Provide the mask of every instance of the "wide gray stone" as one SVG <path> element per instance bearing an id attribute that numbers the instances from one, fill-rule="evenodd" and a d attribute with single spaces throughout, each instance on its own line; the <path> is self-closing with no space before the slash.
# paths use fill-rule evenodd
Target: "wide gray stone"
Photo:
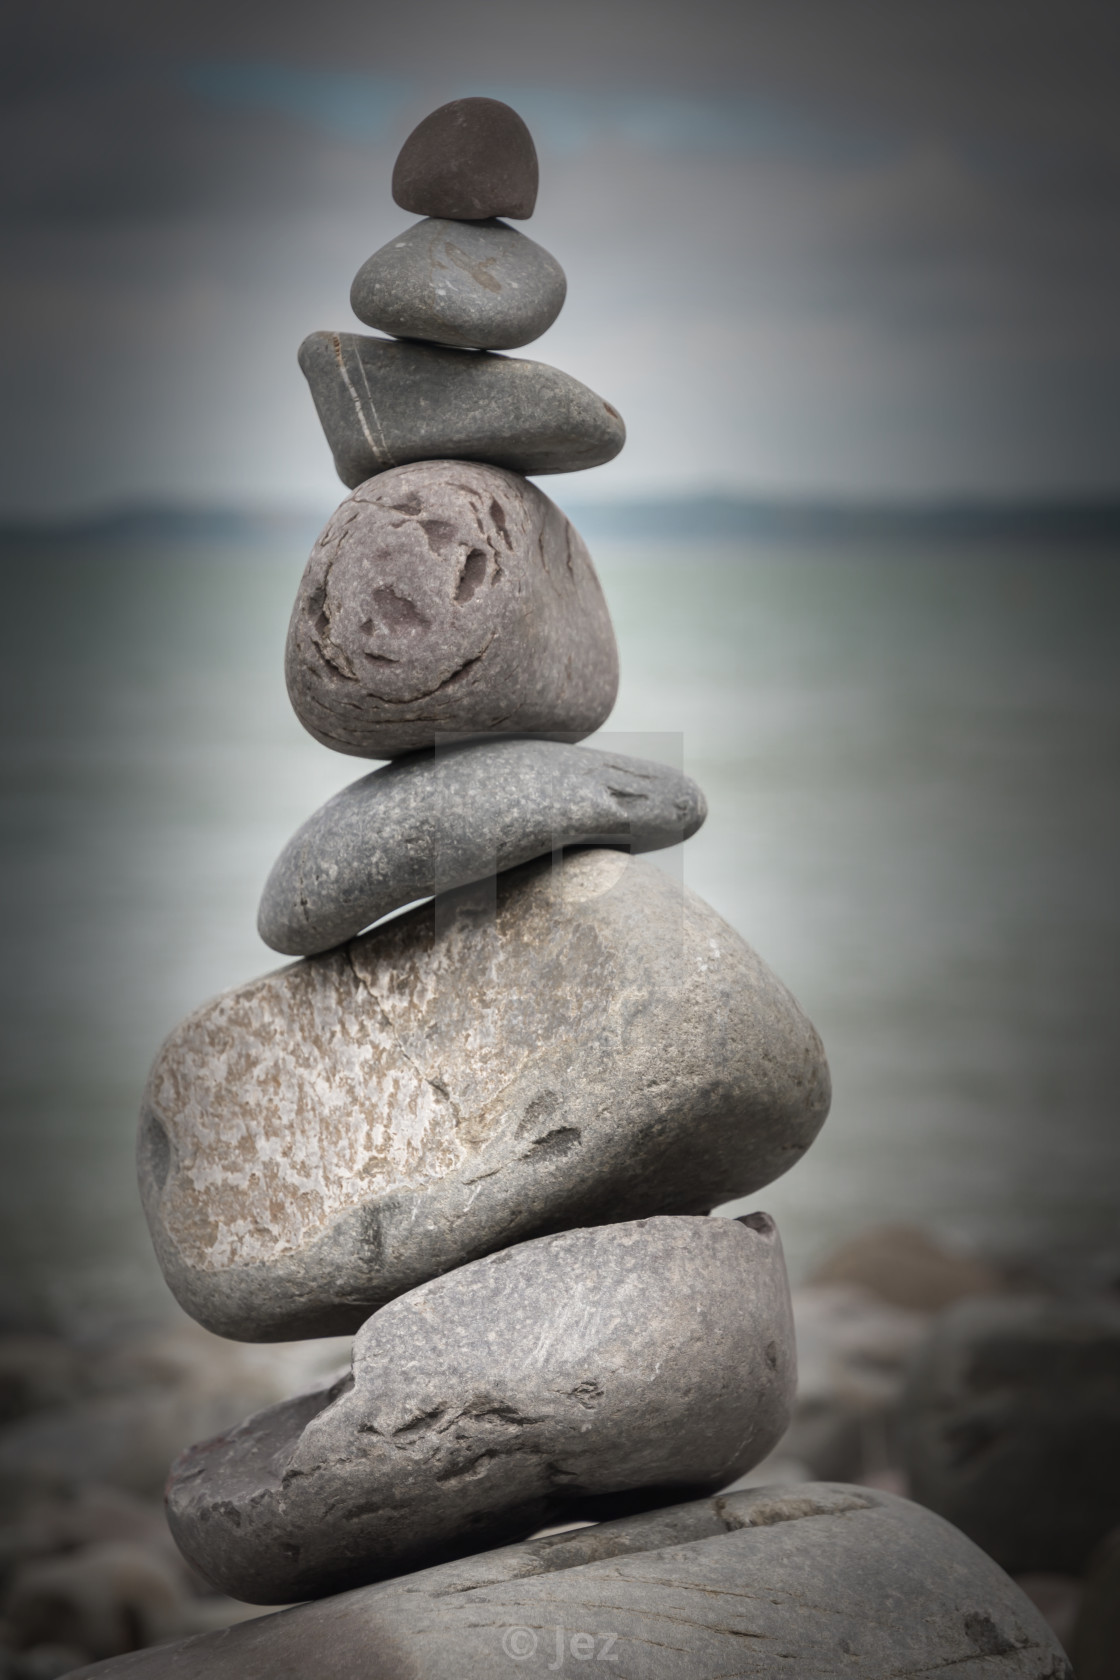
<path id="1" fill-rule="evenodd" d="M 767 1215 L 743 1222 L 721 1219 L 658 1218 L 543 1237 L 476 1261 L 407 1294 L 372 1316 L 356 1338 L 350 1378 L 259 1414 L 228 1434 L 184 1452 L 171 1472 L 166 1502 L 171 1531 L 188 1560 L 221 1591 L 257 1603 L 285 1603 L 340 1590 L 529 1534 L 543 1525 L 601 1513 L 604 1497 L 641 1491 L 644 1504 L 717 1490 L 766 1455 L 788 1424 L 796 1377 L 789 1294 L 777 1231 Z"/>
<path id="2" fill-rule="evenodd" d="M 535 475 L 572 472 L 598 466 L 616 457 L 625 442 L 625 426 L 617 410 L 576 379 L 546 364 L 501 355 L 323 330 L 307 336 L 298 352 L 339 476 L 351 489 L 378 472 L 413 461 L 443 458 L 482 461 L 520 473 Z"/>
<path id="3" fill-rule="evenodd" d="M 1077 1303 L 1011 1297 L 964 1301 L 943 1315 L 914 1364 L 902 1403 L 902 1435 L 905 1463 L 914 1497 L 957 1525 L 1012 1573 L 1081 1574 L 1093 1548 L 1120 1519 L 1120 1306 L 1107 1299 Z"/>
<path id="4" fill-rule="evenodd" d="M 168 1282 L 188 1312 L 220 1333 L 254 1341 L 347 1332 L 389 1299 L 488 1252 L 557 1229 L 673 1213 L 697 1213 L 762 1186 L 795 1164 L 825 1119 L 829 1076 L 818 1037 L 786 989 L 712 909 L 651 864 L 597 848 L 520 866 L 486 884 L 443 895 L 333 952 L 306 960 L 218 997 L 176 1028 L 158 1056 L 145 1094 L 140 1141 L 140 1186 L 156 1249 Z"/>
<path id="5" fill-rule="evenodd" d="M 517 348 L 541 336 L 557 317 L 565 299 L 566 279 L 558 261 L 539 245 L 499 220 L 469 223 L 433 218 L 420 222 L 386 244 L 365 262 L 354 280 L 350 293 L 352 310 L 366 324 L 396 337 L 435 341 L 445 345 L 492 350 Z"/>
<path id="6" fill-rule="evenodd" d="M 312 551 L 295 602 L 287 639 L 286 676 L 289 695 L 300 721 L 321 744 L 351 755 L 383 759 L 466 735 L 550 733 L 575 741 L 602 725 L 614 702 L 618 681 L 617 648 L 603 593 L 585 545 L 562 513 L 543 493 L 518 475 L 475 463 L 437 461 L 397 468 L 367 482 L 335 511 Z"/>
<path id="7" fill-rule="evenodd" d="M 505 102 L 478 96 L 453 100 L 429 114 L 408 136 L 395 162 L 391 190 L 398 205 L 414 214 L 470 220 L 503 216 L 524 219 L 533 215 L 538 188 L 539 168 L 535 147 L 524 120 Z"/>
<path id="8" fill-rule="evenodd" d="M 273 867 L 263 893 L 258 918 L 260 937 L 275 950 L 294 955 L 313 955 L 347 940 L 394 910 L 436 893 L 477 881 L 563 847 L 592 843 L 619 845 L 635 854 L 677 844 L 695 833 L 706 816 L 706 803 L 696 784 L 667 765 L 539 739 L 474 743 L 385 765 L 339 792 L 300 828 Z"/>
<path id="9" fill-rule="evenodd" d="M 524 1675 L 614 1675 L 620 1680 L 906 1680 L 945 1672 L 957 1680 L 1073 1680 L 1073 1671 L 1041 1614 L 1005 1574 L 957 1531 L 926 1510 L 875 1489 L 812 1483 L 750 1489 L 507 1547 L 243 1623 L 225 1634 L 204 1636 L 83 1670 L 74 1680 L 308 1680 L 456 1680 Z"/>

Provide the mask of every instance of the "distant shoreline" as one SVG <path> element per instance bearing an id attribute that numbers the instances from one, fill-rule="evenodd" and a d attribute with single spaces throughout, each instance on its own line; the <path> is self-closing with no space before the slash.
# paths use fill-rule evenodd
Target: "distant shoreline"
<path id="1" fill-rule="evenodd" d="M 563 498 L 563 481 L 546 481 L 544 488 L 554 494 L 578 529 L 592 540 L 750 540 L 840 543 L 913 539 L 944 541 L 994 540 L 1112 543 L 1120 541 L 1120 499 L 1005 501 L 973 499 L 899 503 L 751 498 L 699 493 L 670 498 L 568 503 Z M 0 521 L 0 546 L 88 543 L 213 542 L 249 545 L 285 540 L 314 540 L 330 508 L 269 512 L 254 506 L 127 505 L 61 520 Z"/>

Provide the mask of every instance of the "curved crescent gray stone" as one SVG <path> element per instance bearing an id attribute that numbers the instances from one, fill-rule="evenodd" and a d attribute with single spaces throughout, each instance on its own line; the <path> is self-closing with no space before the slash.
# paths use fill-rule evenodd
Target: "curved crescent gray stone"
<path id="1" fill-rule="evenodd" d="M 436 893 L 486 878 L 542 855 L 580 844 L 619 845 L 635 854 L 673 845 L 693 836 L 706 818 L 706 804 L 698 786 L 668 765 L 540 739 L 472 743 L 425 757 L 402 759 L 374 771 L 336 794 L 297 831 L 271 870 L 260 904 L 257 927 L 266 945 L 289 955 L 312 955 L 344 942 L 395 910 Z"/>
<path id="2" fill-rule="evenodd" d="M 470 736 L 538 734 L 577 740 L 602 725 L 614 702 L 618 681 L 617 648 L 606 603 L 588 551 L 572 525 L 544 493 L 519 475 L 479 463 L 427 461 L 391 470 L 365 482 L 335 511 L 312 551 L 295 600 L 286 646 L 285 673 L 289 696 L 302 725 L 323 745 L 354 756 L 385 758 Z"/>
<path id="3" fill-rule="evenodd" d="M 766 1456 L 788 1426 L 797 1378 L 788 1286 L 777 1231 L 767 1214 L 755 1214 L 745 1223 L 724 1219 L 657 1219 L 570 1231 L 506 1249 L 414 1290 L 373 1315 L 355 1338 L 352 1374 L 330 1387 L 277 1405 L 179 1457 L 167 1485 L 167 1515 L 176 1542 L 193 1565 L 220 1590 L 253 1603 L 282 1603 L 326 1594 L 520 1537 L 545 1524 L 601 1513 L 604 1496 L 643 1494 L 646 1504 L 716 1490 Z"/>
<path id="4" fill-rule="evenodd" d="M 818 1132 L 830 1102 L 828 1071 L 819 1038 L 787 990 L 716 912 L 657 868 L 615 850 L 587 849 L 523 865 L 479 886 L 461 888 L 387 922 L 357 940 L 226 993 L 182 1022 L 160 1051 L 145 1091 L 139 1150 L 141 1193 L 161 1268 L 184 1309 L 221 1335 L 261 1341 L 347 1333 L 398 1294 L 494 1250 L 554 1230 L 666 1214 L 694 1214 L 757 1189 L 793 1166 Z"/>
<path id="5" fill-rule="evenodd" d="M 633 1676 L 646 1680 L 774 1680 L 899 1680 L 945 1674 L 956 1680 L 1075 1680 L 1056 1635 L 1018 1586 L 963 1535 L 923 1508 L 873 1488 L 819 1482 L 754 1488 L 528 1541 L 247 1621 L 218 1632 L 116 1658 L 69 1676 L 68 1680 L 273 1680 L 281 1675 L 318 1676 L 330 1654 L 330 1680 L 455 1680 L 517 1672 Z"/>
<path id="6" fill-rule="evenodd" d="M 365 324 L 399 338 L 418 339 L 451 346 L 496 350 L 518 348 L 541 336 L 558 316 L 566 295 L 566 277 L 558 262 L 544 248 L 499 220 L 471 224 L 432 217 L 406 230 L 369 257 L 353 280 L 350 297 L 352 310 Z"/>
<path id="7" fill-rule="evenodd" d="M 545 364 L 493 354 L 323 330 L 307 336 L 298 353 L 340 478 L 350 488 L 391 467 L 425 459 L 448 458 L 486 462 L 523 474 L 544 475 L 584 470 L 614 459 L 625 443 L 625 426 L 617 410 L 573 377 Z"/>

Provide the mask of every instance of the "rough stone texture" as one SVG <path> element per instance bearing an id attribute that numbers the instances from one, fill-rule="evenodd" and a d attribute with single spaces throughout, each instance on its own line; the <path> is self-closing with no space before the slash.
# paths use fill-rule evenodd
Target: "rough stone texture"
<path id="1" fill-rule="evenodd" d="M 435 341 L 445 345 L 491 350 L 512 349 L 529 343 L 544 333 L 558 316 L 566 295 L 566 279 L 558 261 L 539 245 L 500 221 L 465 223 L 433 218 L 415 225 L 377 251 L 360 269 L 351 287 L 351 305 L 358 318 L 370 326 L 398 337 Z"/>
<path id="2" fill-rule="evenodd" d="M 789 1296 L 776 1228 L 764 1213 L 750 1220 L 662 1218 L 567 1232 L 506 1249 L 420 1287 L 375 1313 L 357 1336 L 350 1379 L 257 1415 L 232 1432 L 184 1452 L 171 1472 L 167 1495 L 171 1531 L 188 1560 L 220 1590 L 255 1603 L 286 1603 L 352 1587 L 529 1534 L 538 1527 L 596 1513 L 604 1496 L 643 1490 L 644 1503 L 715 1491 L 765 1456 L 787 1425 L 797 1377 Z"/>
<path id="3" fill-rule="evenodd" d="M 611 850 L 590 850 L 526 864 L 497 878 L 495 903 L 474 887 L 441 896 L 347 945 L 242 986 L 204 1006 L 174 1031 L 156 1059 L 145 1096 L 139 1148 L 142 1195 L 164 1276 L 188 1312 L 222 1334 L 253 1340 L 345 1333 L 394 1296 L 487 1252 L 552 1230 L 671 1213 L 697 1213 L 758 1188 L 794 1165 L 816 1135 L 829 1105 L 828 1071 L 818 1037 L 785 988 L 714 911 L 655 867 Z"/>
<path id="4" fill-rule="evenodd" d="M 476 743 L 384 766 L 341 791 L 300 828 L 279 858 L 266 883 L 257 923 L 262 939 L 276 951 L 307 956 L 341 944 L 395 909 L 575 844 L 619 844 L 635 854 L 679 843 L 696 832 L 706 816 L 706 803 L 696 784 L 669 766 L 557 742 L 519 740 Z"/>
<path id="5" fill-rule="evenodd" d="M 616 457 L 625 442 L 625 426 L 618 411 L 573 377 L 545 364 L 507 356 L 325 330 L 308 335 L 298 352 L 340 479 L 352 489 L 378 472 L 413 461 L 442 458 L 482 461 L 531 475 L 566 473 L 598 466 Z"/>
<path id="6" fill-rule="evenodd" d="M 523 1543 L 246 1622 L 221 1637 L 206 1636 L 80 1671 L 85 1680 L 302 1680 L 325 1673 L 333 1680 L 458 1680 L 544 1673 L 611 1675 L 623 1680 L 914 1680 L 944 1671 L 956 1680 L 1074 1680 L 1070 1665 L 1040 1614 L 1004 1573 L 956 1531 L 929 1512 L 883 1492 L 833 1483 L 752 1489 Z"/>
<path id="7" fill-rule="evenodd" d="M 287 640 L 286 675 L 291 703 L 304 726 L 321 744 L 359 757 L 391 757 L 463 735 L 549 733 L 574 741 L 600 727 L 613 705 L 618 683 L 618 653 L 606 604 L 586 546 L 558 508 L 524 478 L 491 466 L 438 460 L 396 469 L 368 481 L 336 510 L 312 551 L 296 600 Z"/>
<path id="8" fill-rule="evenodd" d="M 518 114 L 503 102 L 483 96 L 452 100 L 428 115 L 408 136 L 396 160 L 392 180 L 392 197 L 400 207 L 415 214 L 468 221 L 503 216 L 524 220 L 533 214 L 538 188 L 538 159 L 529 130 Z"/>
<path id="9" fill-rule="evenodd" d="M 913 1496 L 957 1525 L 1012 1573 L 1045 1572 L 1080 1574 L 1092 1549 L 1120 1518 L 1120 1310 L 1114 1302 L 1060 1303 L 1028 1298 L 995 1298 L 963 1302 L 946 1312 L 917 1358 L 903 1398 L 903 1450 Z"/>

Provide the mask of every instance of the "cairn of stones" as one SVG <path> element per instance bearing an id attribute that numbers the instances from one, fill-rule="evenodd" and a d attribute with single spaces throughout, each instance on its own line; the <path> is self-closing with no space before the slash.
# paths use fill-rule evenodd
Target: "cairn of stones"
<path id="1" fill-rule="evenodd" d="M 259 1341 L 356 1333 L 351 1370 L 330 1386 L 271 1408 L 181 1456 L 168 1483 L 169 1522 L 184 1555 L 220 1590 L 261 1605 L 314 1598 L 526 1537 L 544 1526 L 623 1515 L 721 1490 L 766 1455 L 787 1428 L 796 1379 L 788 1289 L 777 1231 L 766 1214 L 710 1219 L 711 1207 L 759 1188 L 795 1162 L 824 1121 L 830 1087 L 819 1039 L 788 992 L 711 908 L 636 855 L 692 836 L 707 814 L 700 789 L 672 767 L 577 745 L 609 716 L 619 679 L 614 632 L 590 556 L 568 519 L 527 477 L 589 468 L 613 458 L 625 440 L 618 411 L 559 369 L 501 354 L 539 337 L 559 314 L 567 283 L 558 262 L 505 219 L 530 217 L 537 193 L 537 155 L 522 119 L 493 99 L 461 99 L 434 112 L 407 138 L 392 176 L 396 203 L 423 218 L 368 259 L 352 284 L 354 313 L 387 336 L 313 332 L 299 355 L 347 496 L 317 540 L 299 589 L 285 651 L 288 692 L 301 723 L 327 748 L 384 763 L 326 803 L 288 843 L 265 885 L 258 924 L 267 944 L 302 960 L 206 1004 L 171 1034 L 150 1075 L 139 1142 L 142 1194 L 161 1267 L 185 1310 L 219 1335 Z"/>
<path id="2" fill-rule="evenodd" d="M 257 1604 L 312 1603 L 88 1670 L 140 1680 L 276 1680 L 277 1675 L 449 1680 L 599 1659 L 635 1680 L 751 1674 L 895 1676 L 952 1665 L 961 1676 L 1070 1677 L 1041 1618 L 1000 1570 L 940 1519 L 881 1491 L 828 1484 L 733 1488 L 784 1435 L 795 1391 L 795 1353 L 782 1248 L 770 1217 L 710 1218 L 712 1208 L 760 1188 L 798 1161 L 826 1117 L 830 1082 L 819 1038 L 786 989 L 711 908 L 636 855 L 688 839 L 706 817 L 703 794 L 675 768 L 577 744 L 608 718 L 619 678 L 613 629 L 588 550 L 562 513 L 528 478 L 605 463 L 625 441 L 619 413 L 560 370 L 503 354 L 543 334 L 563 305 L 566 278 L 551 256 L 507 223 L 534 211 L 538 160 L 525 124 L 501 102 L 464 98 L 433 112 L 406 140 L 393 175 L 395 201 L 421 220 L 366 261 L 351 290 L 356 315 L 385 336 L 314 332 L 299 354 L 347 496 L 316 543 L 297 594 L 285 655 L 289 694 L 300 721 L 327 748 L 384 763 L 329 801 L 291 838 L 265 884 L 258 925 L 267 944 L 299 961 L 209 1002 L 175 1030 L 157 1057 L 144 1099 L 139 1148 L 142 1196 L 163 1273 L 185 1310 L 218 1334 L 251 1342 L 354 1334 L 351 1369 L 181 1454 L 168 1483 L 169 1525 L 188 1561 L 221 1591 Z"/>

